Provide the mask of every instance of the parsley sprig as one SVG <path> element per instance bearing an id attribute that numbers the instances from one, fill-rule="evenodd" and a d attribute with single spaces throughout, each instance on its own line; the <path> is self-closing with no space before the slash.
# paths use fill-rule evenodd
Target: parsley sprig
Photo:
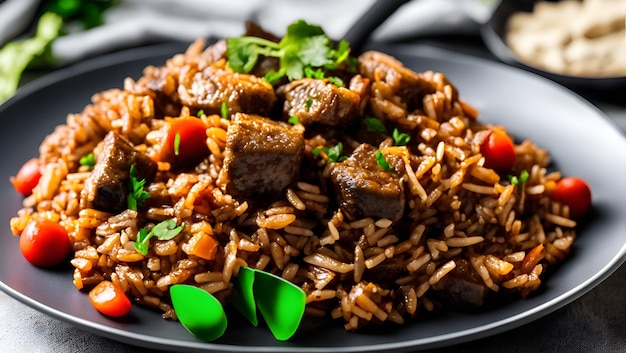
<path id="1" fill-rule="evenodd" d="M 328 157 L 329 162 L 339 162 L 343 161 L 349 157 L 345 156 L 340 156 L 343 150 L 343 146 L 341 142 L 334 146 L 329 148 L 323 147 L 316 147 L 312 152 L 313 156 L 318 156 L 321 152 L 325 153 Z"/>
<path id="2" fill-rule="evenodd" d="M 364 120 L 365 127 L 368 132 L 381 132 L 381 133 L 386 131 L 386 129 L 382 121 L 374 117 L 366 117 Z"/>
<path id="3" fill-rule="evenodd" d="M 226 102 L 222 102 L 220 109 L 221 118 L 227 120 L 229 120 L 229 110 L 228 106 Z"/>
<path id="4" fill-rule="evenodd" d="M 88 170 L 92 170 L 96 163 L 95 157 L 93 153 L 90 153 L 80 158 L 79 163 L 79 164 L 83 166 L 86 166 L 90 169 Z"/>
<path id="5" fill-rule="evenodd" d="M 381 150 L 376 150 L 375 155 L 376 160 L 379 167 L 385 171 L 390 171 L 394 168 L 390 166 L 386 159 Z"/>
<path id="6" fill-rule="evenodd" d="M 248 73 L 254 68 L 260 55 L 279 58 L 279 70 L 270 72 L 265 78 L 268 82 L 273 83 L 285 76 L 290 80 L 294 80 L 314 76 L 318 77 L 326 71 L 336 68 L 344 62 L 352 65 L 354 60 L 350 56 L 349 44 L 344 40 L 340 41 L 335 50 L 333 47 L 333 43 L 320 26 L 310 24 L 303 20 L 299 20 L 288 26 L 286 34 L 278 43 L 258 37 L 246 36 L 227 39 L 227 51 L 228 65 L 236 72 Z"/>
<path id="7" fill-rule="evenodd" d="M 392 131 L 392 136 L 394 140 L 394 144 L 397 146 L 403 146 L 407 144 L 410 140 L 410 135 L 409 135 L 405 133 L 400 133 L 397 128 L 394 128 L 393 133 Z"/>
<path id="8" fill-rule="evenodd" d="M 161 222 L 157 224 L 148 232 L 145 227 L 140 230 L 137 236 L 137 240 L 134 245 L 136 251 L 144 256 L 147 255 L 148 251 L 149 242 L 150 238 L 155 237 L 160 240 L 168 240 L 172 239 L 178 235 L 183 229 L 183 225 L 177 226 L 176 219 L 172 218 Z"/>
<path id="9" fill-rule="evenodd" d="M 147 180 L 143 179 L 139 180 L 137 177 L 137 171 L 135 166 L 131 165 L 130 169 L 129 188 L 129 193 L 127 197 L 127 205 L 129 209 L 136 211 L 139 206 L 150 197 L 150 194 L 143 189 Z"/>
<path id="10" fill-rule="evenodd" d="M 529 179 L 529 175 L 528 171 L 524 170 L 520 173 L 520 176 L 518 177 L 514 175 L 508 175 L 507 177 L 510 183 L 518 187 L 520 187 Z"/>

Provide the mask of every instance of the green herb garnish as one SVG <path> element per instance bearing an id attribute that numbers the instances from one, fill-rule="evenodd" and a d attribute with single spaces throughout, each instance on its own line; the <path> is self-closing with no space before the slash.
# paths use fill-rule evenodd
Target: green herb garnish
<path id="1" fill-rule="evenodd" d="M 174 139 L 174 153 L 177 157 L 179 155 L 180 147 L 181 137 L 180 133 L 176 133 Z"/>
<path id="2" fill-rule="evenodd" d="M 34 16 L 40 16 L 32 21 L 38 23 L 33 34 L 25 38 L 21 36 L 5 44 L 0 46 L 0 103 L 14 94 L 19 86 L 20 80 L 25 70 L 30 66 L 47 67 L 58 65 L 58 58 L 54 57 L 51 48 L 51 43 L 59 37 L 81 28 L 88 29 L 104 24 L 104 14 L 107 9 L 121 1 L 117 0 L 93 0 L 89 1 L 73 0 L 48 0 L 35 2 L 37 6 L 33 6 Z M 10 12 L 9 5 L 6 12 Z"/>
<path id="3" fill-rule="evenodd" d="M 61 16 L 51 12 L 47 12 L 40 17 L 34 36 L 28 38 L 15 40 L 8 43 L 0 47 L 0 103 L 10 97 L 16 92 L 23 73 L 29 65 L 37 59 L 43 60 L 49 50 L 51 43 L 62 34 L 63 20 Z"/>
<path id="4" fill-rule="evenodd" d="M 305 103 L 305 109 L 308 111 L 312 105 L 313 104 L 313 100 L 312 98 L 308 98 Z"/>
<path id="5" fill-rule="evenodd" d="M 394 169 L 388 164 L 388 163 L 386 159 L 382 153 L 381 150 L 376 150 L 375 155 L 376 160 L 379 167 L 385 171 L 390 171 Z"/>
<path id="6" fill-rule="evenodd" d="M 257 37 L 245 36 L 227 39 L 227 52 L 228 64 L 235 72 L 249 73 L 257 63 L 259 56 L 275 57 L 279 59 L 280 69 L 272 74 L 272 83 L 286 75 L 289 80 L 295 80 L 305 77 L 306 68 L 327 70 L 336 68 L 345 61 L 349 66 L 353 64 L 349 57 L 350 50 L 349 45 L 344 39 L 338 44 L 337 49 L 333 49 L 333 43 L 320 26 L 310 24 L 303 20 L 299 20 L 288 26 L 285 36 L 278 43 Z"/>
<path id="7" fill-rule="evenodd" d="M 330 76 L 326 79 L 328 79 L 328 81 L 334 84 L 339 87 L 343 87 L 344 85 L 344 83 L 342 79 L 338 77 L 334 76 Z"/>
<path id="8" fill-rule="evenodd" d="M 273 85 L 277 83 L 281 78 L 285 76 L 285 70 L 282 70 L 276 71 L 272 69 L 265 74 L 264 79 L 267 82 Z"/>
<path id="9" fill-rule="evenodd" d="M 320 152 L 324 152 L 328 157 L 329 162 L 340 162 L 345 160 L 349 157 L 345 156 L 341 156 L 342 151 L 344 147 L 340 141 L 338 144 L 334 146 L 329 148 L 321 147 L 317 147 L 311 152 L 315 156 L 319 156 Z"/>
<path id="10" fill-rule="evenodd" d="M 311 68 L 313 67 L 305 67 L 304 70 L 304 74 L 306 78 L 322 79 L 324 78 L 324 74 L 323 70 L 319 68 L 315 69 Z"/>
<path id="11" fill-rule="evenodd" d="M 137 180 L 137 174 L 136 167 L 132 164 L 130 168 L 129 189 L 129 193 L 127 197 L 127 204 L 129 209 L 136 211 L 141 204 L 149 198 L 150 198 L 150 194 L 144 190 L 144 188 L 146 181 L 145 179 Z"/>
<path id="12" fill-rule="evenodd" d="M 202 117 L 205 113 L 203 109 L 201 109 L 197 112 L 196 116 L 198 117 Z"/>
<path id="13" fill-rule="evenodd" d="M 137 240 L 134 245 L 137 252 L 145 256 L 148 252 L 149 239 L 155 236 L 160 240 L 169 240 L 173 238 L 179 234 L 183 230 L 183 225 L 177 226 L 175 218 L 163 221 L 157 224 L 148 232 L 146 228 L 142 228 L 137 235 Z"/>
<path id="14" fill-rule="evenodd" d="M 523 170 L 520 174 L 519 179 L 517 176 L 513 175 L 508 175 L 507 177 L 510 183 L 518 187 L 520 187 L 527 181 L 529 177 L 529 173 L 525 170 Z"/>
<path id="15" fill-rule="evenodd" d="M 294 125 L 295 125 L 299 123 L 299 120 L 298 116 L 294 116 L 296 115 L 292 116 L 288 119 L 288 122 Z"/>
<path id="16" fill-rule="evenodd" d="M 95 157 L 93 153 L 90 153 L 80 158 L 79 163 L 80 165 L 89 167 L 89 170 L 92 170 L 96 163 Z"/>
<path id="17" fill-rule="evenodd" d="M 379 119 L 372 117 L 368 117 L 364 119 L 364 123 L 367 131 L 370 132 L 385 132 L 386 130 L 384 125 Z"/>
<path id="18" fill-rule="evenodd" d="M 222 102 L 220 109 L 221 117 L 226 120 L 230 119 L 229 118 L 229 110 L 226 102 Z"/>
<path id="19" fill-rule="evenodd" d="M 394 128 L 394 130 L 392 134 L 392 136 L 394 140 L 394 144 L 397 146 L 403 146 L 407 144 L 410 140 L 410 136 L 408 134 L 404 133 L 400 133 L 397 128 Z"/>

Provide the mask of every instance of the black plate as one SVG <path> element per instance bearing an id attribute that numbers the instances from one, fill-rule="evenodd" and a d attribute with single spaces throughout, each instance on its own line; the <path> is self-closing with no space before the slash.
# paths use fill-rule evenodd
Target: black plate
<path id="1" fill-rule="evenodd" d="M 606 91 L 620 89 L 626 89 L 626 76 L 586 77 L 561 74 L 545 70 L 525 62 L 518 58 L 508 46 L 506 43 L 507 23 L 512 14 L 519 12 L 531 12 L 535 3 L 539 1 L 547 1 L 545 0 L 507 0 L 501 1 L 494 11 L 489 21 L 481 26 L 481 35 L 485 44 L 492 54 L 493 54 L 505 63 L 539 74 L 563 85 L 575 90 L 599 90 Z"/>
<path id="2" fill-rule="evenodd" d="M 530 138 L 550 151 L 556 165 L 564 174 L 584 177 L 593 188 L 594 216 L 581 231 L 570 257 L 544 285 L 544 289 L 530 298 L 487 309 L 479 313 L 448 313 L 393 329 L 347 334 L 340 323 L 306 321 L 296 335 L 288 342 L 277 342 L 266 327 L 254 328 L 236 313 L 229 316 L 230 324 L 223 338 L 210 343 L 197 340 L 178 323 L 161 319 L 159 313 L 135 306 L 128 317 L 116 321 L 100 315 L 91 306 L 86 295 L 73 288 L 71 269 L 47 270 L 33 267 L 22 258 L 18 249 L 18 238 L 9 235 L 8 221 L 20 207 L 21 200 L 8 181 L 24 161 L 36 155 L 40 142 L 55 126 L 64 122 L 67 113 L 81 111 L 93 93 L 121 85 L 126 76 L 139 77 L 147 64 L 160 65 L 174 53 L 184 50 L 185 46 L 173 44 L 121 52 L 63 70 L 32 83 L 0 107 L 0 118 L 3 128 L 0 132 L 0 174 L 0 223 L 4 224 L 5 232 L 0 239 L 0 288 L 16 299 L 49 315 L 96 334 L 127 343 L 155 349 L 195 351 L 301 352 L 392 351 L 438 347 L 455 344 L 488 336 L 523 325 L 556 310 L 583 295 L 609 276 L 623 263 L 626 250 L 626 182 L 626 140 L 603 114 L 578 96 L 538 76 L 503 65 L 428 47 L 379 47 L 417 70 L 431 69 L 445 73 L 459 89 L 462 96 L 480 110 L 482 120 L 505 125 L 518 139 Z"/>

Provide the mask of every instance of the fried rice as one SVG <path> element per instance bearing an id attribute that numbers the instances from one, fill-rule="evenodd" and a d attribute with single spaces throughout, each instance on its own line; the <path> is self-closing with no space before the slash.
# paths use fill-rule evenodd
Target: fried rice
<path id="1" fill-rule="evenodd" d="M 565 259 L 574 241 L 576 223 L 569 216 L 569 209 L 551 200 L 549 194 L 562 174 L 550 169 L 549 153 L 529 140 L 515 143 L 515 166 L 505 173 L 487 168 L 479 147 L 491 130 L 508 134 L 504 127 L 480 122 L 477 111 L 463 99 L 444 74 L 430 71 L 415 73 L 384 53 L 365 52 L 360 59 L 377 56 L 392 69 L 378 71 L 350 88 L 360 93 L 358 121 L 372 116 L 401 128 L 411 136 L 410 144 L 396 147 L 387 133 L 374 148 L 383 151 L 389 161 L 400 160 L 395 177 L 403 189 L 404 209 L 400 218 L 371 216 L 357 217 L 340 206 L 330 178 L 334 169 L 346 161 L 334 161 L 318 149 L 342 143 L 346 157 L 363 142 L 351 129 L 330 127 L 332 134 L 298 123 L 290 128 L 299 129 L 305 137 L 298 177 L 270 198 L 233 195 L 223 177 L 233 119 L 225 119 L 212 106 L 205 109 L 187 105 L 181 86 L 194 74 L 212 68 L 228 71 L 223 54 L 223 41 L 208 46 L 200 39 L 183 53 L 175 55 L 162 66 L 147 67 L 141 79 L 125 79 L 123 89 L 113 88 L 96 94 L 81 112 L 67 115 L 66 122 L 45 138 L 39 149 L 42 178 L 11 222 L 11 232 L 19 236 L 31 219 L 48 219 L 59 223 L 68 231 L 72 246 L 73 283 L 77 290 L 87 291 L 104 279 L 112 281 L 137 303 L 161 311 L 163 318 L 177 320 L 168 292 L 173 284 L 190 284 L 210 292 L 226 304 L 235 296 L 233 281 L 242 265 L 269 272 L 299 285 L 306 294 L 306 315 L 335 318 L 350 332 L 372 323 L 390 322 L 400 324 L 443 307 L 479 306 L 496 297 L 527 297 L 540 287 L 547 268 Z M 81 157 L 93 152 L 97 161 L 103 139 L 111 131 L 131 142 L 134 149 L 157 161 L 156 176 L 144 186 L 150 197 L 139 209 L 111 212 L 85 206 L 80 197 L 93 170 L 79 163 Z M 206 128 L 207 156 L 193 166 L 181 168 L 158 158 L 170 122 L 198 116 Z M 147 255 L 140 254 L 133 245 L 140 231 L 172 217 L 184 230 L 171 240 L 151 240 Z M 403 92 L 394 91 L 393 82 L 401 74 L 419 78 L 419 83 L 435 89 L 409 97 L 413 103 L 409 104 Z M 200 253 L 196 245 L 208 236 L 218 244 L 213 254 Z M 524 183 L 511 183 L 506 177 L 527 171 L 528 177 Z M 285 120 L 282 112 L 273 109 L 265 115 L 274 120 Z M 240 112 L 230 105 L 230 117 Z"/>

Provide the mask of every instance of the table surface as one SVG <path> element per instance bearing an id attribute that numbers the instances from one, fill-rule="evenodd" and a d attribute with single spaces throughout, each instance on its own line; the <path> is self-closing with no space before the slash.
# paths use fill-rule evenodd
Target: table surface
<path id="1" fill-rule="evenodd" d="M 505 352 L 611 352 L 626 351 L 626 302 L 624 285 L 626 281 L 626 266 L 622 266 L 610 277 L 594 289 L 572 303 L 544 317 L 516 329 L 490 337 L 454 346 L 431 350 L 427 352 L 501 352 L 505 346 Z M 81 330 L 71 325 L 45 315 L 19 302 L 0 291 L 0 346 L 2 351 L 8 350 L 12 352 L 122 352 L 148 353 L 157 351 L 129 345 L 98 336 Z M 626 100 L 623 92 L 612 92 L 599 100 L 593 92 L 579 92 L 578 93 L 600 109 L 626 134 Z M 493 59 L 477 37 L 442 37 L 417 40 L 422 44 L 451 48 L 465 53 L 489 59 Z"/>

